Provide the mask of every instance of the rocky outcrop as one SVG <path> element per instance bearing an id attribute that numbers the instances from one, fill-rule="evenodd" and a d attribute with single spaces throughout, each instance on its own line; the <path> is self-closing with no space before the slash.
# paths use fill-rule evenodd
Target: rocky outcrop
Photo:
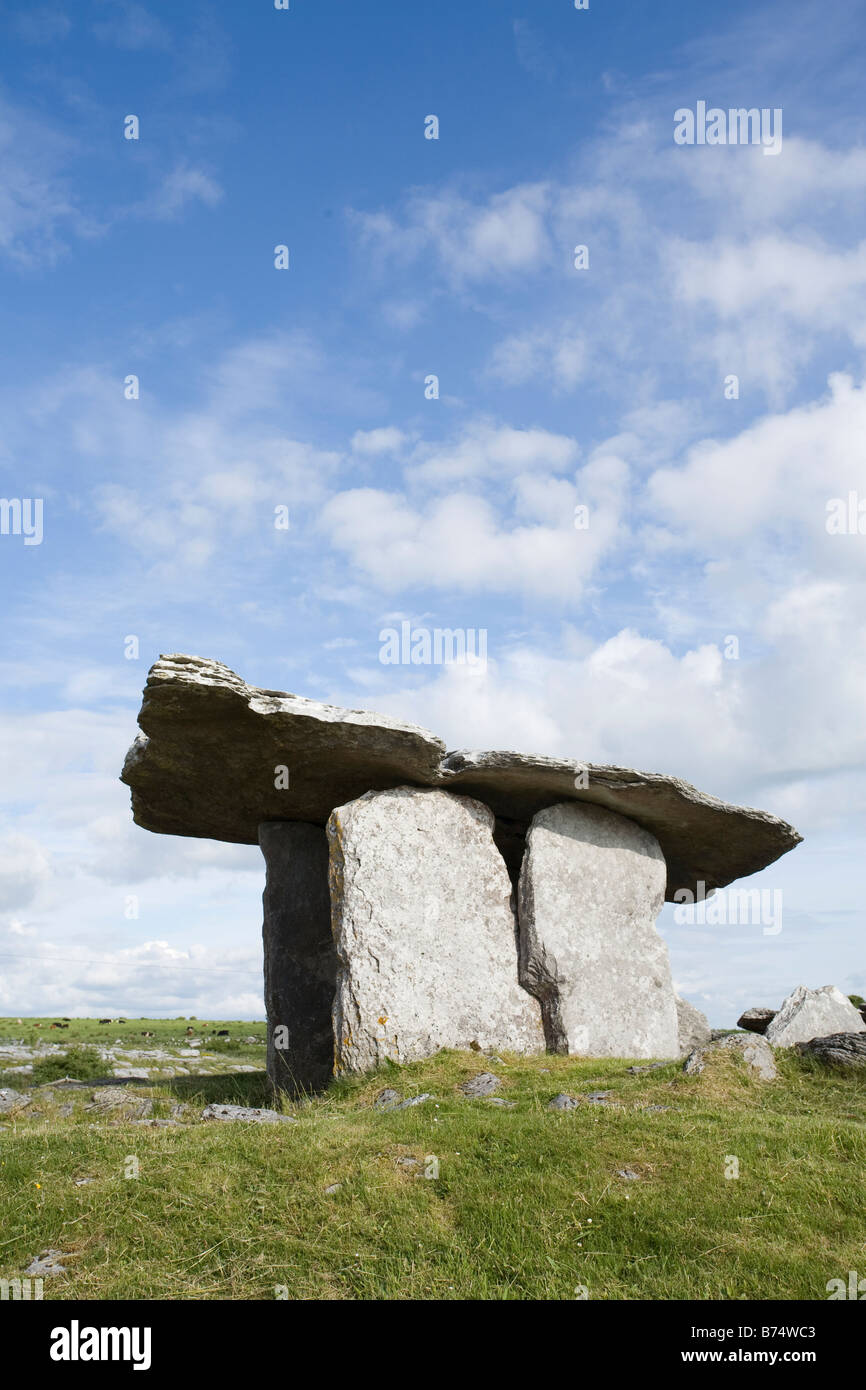
<path id="1" fill-rule="evenodd" d="M 548 1051 L 596 1056 L 673 1057 L 679 1056 L 677 1010 L 666 945 L 653 926 L 664 899 L 665 861 L 656 838 L 635 823 L 598 806 L 563 803 L 537 812 L 531 824 L 519 883 L 520 981 L 541 1003 Z"/>
<path id="2" fill-rule="evenodd" d="M 757 1035 L 732 1033 L 695 1050 L 686 1059 L 683 1069 L 687 1075 L 698 1075 L 704 1071 L 708 1057 L 721 1051 L 732 1051 L 741 1055 L 748 1068 L 757 1079 L 764 1081 L 773 1081 L 778 1075 L 771 1047 L 764 1038 Z"/>
<path id="3" fill-rule="evenodd" d="M 259 826 L 259 842 L 266 862 L 266 884 L 263 896 L 264 991 L 267 1022 L 267 1068 L 270 1081 L 276 1088 L 293 1094 L 322 1088 L 332 1076 L 334 1056 L 331 1014 L 337 975 L 337 959 L 332 940 L 328 883 L 328 846 L 324 828 L 300 822 L 271 822 Z"/>
<path id="4" fill-rule="evenodd" d="M 778 1011 L 769 1008 L 755 1007 L 747 1010 L 741 1015 L 737 1022 L 737 1027 L 761 1035 L 765 1034 L 768 1027 Z"/>
<path id="5" fill-rule="evenodd" d="M 834 1033 L 855 1033 L 866 1032 L 866 1025 L 855 1007 L 839 989 L 830 984 L 815 990 L 800 985 L 788 996 L 767 1028 L 765 1035 L 768 1043 L 775 1047 L 791 1047 L 800 1042 L 805 1042 Z"/>
<path id="6" fill-rule="evenodd" d="M 695 1049 L 711 1041 L 712 1031 L 705 1015 L 688 1001 L 676 996 L 675 1000 L 676 1004 L 678 1025 L 678 1039 L 680 1055 L 686 1055 Z"/>
<path id="7" fill-rule="evenodd" d="M 328 822 L 332 927 L 339 967 L 333 1015 L 337 1072 L 371 1068 L 390 1058 L 401 1063 L 425 1057 L 443 1047 L 515 1050 L 526 1054 L 545 1050 L 539 1004 L 518 984 L 516 930 L 508 873 L 492 838 L 494 818 L 489 809 L 473 799 L 439 791 L 402 787 L 368 794 L 334 810 Z"/>
<path id="8" fill-rule="evenodd" d="M 705 794 L 678 778 L 616 767 L 503 752 L 446 752 L 443 742 L 424 729 L 381 715 L 331 706 L 297 696 L 250 686 L 222 663 L 181 655 L 161 657 L 149 672 L 139 719 L 142 732 L 129 750 L 121 778 L 131 789 L 135 823 L 157 832 L 256 844 L 260 822 L 282 820 L 324 825 L 333 809 L 369 791 L 407 785 L 438 787 L 483 801 L 497 816 L 497 835 L 516 879 L 525 831 L 538 811 L 565 801 L 596 805 L 635 821 L 658 840 L 667 865 L 666 894 L 670 901 L 678 890 L 707 892 L 764 867 L 795 846 L 801 838 L 790 825 L 766 812 L 735 806 Z"/>
<path id="9" fill-rule="evenodd" d="M 802 1055 L 811 1056 L 826 1065 L 843 1069 L 852 1069 L 866 1068 L 866 1031 L 852 1033 L 837 1033 L 795 1044 L 795 1050 Z"/>

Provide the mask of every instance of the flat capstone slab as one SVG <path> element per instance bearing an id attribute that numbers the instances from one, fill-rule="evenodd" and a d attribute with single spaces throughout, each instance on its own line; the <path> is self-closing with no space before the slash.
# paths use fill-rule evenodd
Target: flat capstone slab
<path id="1" fill-rule="evenodd" d="M 324 826 L 333 809 L 368 792 L 406 785 L 437 787 L 483 801 L 497 816 L 497 837 L 514 876 L 518 873 L 523 836 L 536 812 L 563 801 L 595 804 L 635 821 L 657 838 L 667 865 L 665 896 L 672 902 L 678 890 L 707 892 L 762 869 L 799 843 L 802 838 L 790 824 L 764 811 L 737 806 L 701 792 L 678 777 L 623 768 L 507 752 L 447 751 L 443 742 L 423 728 L 381 715 L 328 705 L 294 695 L 250 686 L 222 663 L 190 656 L 162 656 L 149 672 L 139 719 L 142 731 L 128 752 L 121 778 L 131 788 L 134 822 L 151 831 L 255 844 L 262 821 L 300 821 Z"/>

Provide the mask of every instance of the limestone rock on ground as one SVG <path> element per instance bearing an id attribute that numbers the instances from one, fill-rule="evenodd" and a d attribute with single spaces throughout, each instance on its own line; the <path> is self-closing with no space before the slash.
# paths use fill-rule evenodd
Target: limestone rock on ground
<path id="1" fill-rule="evenodd" d="M 229 1104 L 209 1104 L 202 1112 L 202 1121 L 233 1121 L 262 1124 L 289 1123 L 297 1123 L 295 1117 L 281 1114 L 270 1109 L 253 1107 L 245 1107 Z"/>
<path id="2" fill-rule="evenodd" d="M 472 1098 L 490 1096 L 500 1088 L 501 1080 L 492 1073 L 484 1072 L 471 1078 L 461 1084 L 460 1089 L 465 1096 Z"/>
<path id="3" fill-rule="evenodd" d="M 708 1021 L 703 1013 L 688 1001 L 676 995 L 676 1003 L 678 1023 L 678 1038 L 680 1055 L 683 1055 L 711 1040 L 711 1031 Z"/>
<path id="4" fill-rule="evenodd" d="M 498 1049 L 529 1053 L 545 1050 L 539 1005 L 518 983 L 516 932 L 510 879 L 492 837 L 494 817 L 488 808 L 473 800 L 441 791 L 402 787 L 365 795 L 334 811 L 328 823 L 332 928 L 339 966 L 333 1016 L 337 1071 L 363 1071 L 390 1059 L 401 1063 L 426 1057 L 444 1047 L 468 1049 L 474 1040 L 484 1050 Z"/>
<path id="5" fill-rule="evenodd" d="M 565 803 L 539 811 L 530 827 L 519 885 L 520 981 L 541 1002 L 548 1051 L 619 1057 L 679 1057 L 678 1020 L 667 949 L 654 924 L 664 899 L 665 861 L 658 843 L 650 833 L 626 818 L 591 804 Z"/>
<path id="6" fill-rule="evenodd" d="M 845 1069 L 866 1067 L 866 1031 L 854 1033 L 837 1033 L 794 1044 L 795 1050 L 802 1055 L 811 1056 L 829 1066 Z"/>
<path id="7" fill-rule="evenodd" d="M 11 1088 L 0 1088 L 0 1114 L 21 1107 L 27 1106 L 31 1101 L 31 1095 L 24 1093 L 20 1093 Z"/>
<path id="8" fill-rule="evenodd" d="M 551 1099 L 547 1106 L 547 1110 L 558 1111 L 569 1111 L 579 1107 L 580 1103 L 578 1098 L 566 1093 L 561 1093 Z"/>
<path id="9" fill-rule="evenodd" d="M 741 1015 L 737 1022 L 737 1027 L 752 1032 L 763 1035 L 775 1016 L 777 1011 L 767 1007 L 755 1007 L 747 1010 Z"/>
<path id="10" fill-rule="evenodd" d="M 696 1049 L 686 1058 L 683 1067 L 684 1072 L 689 1075 L 698 1075 L 704 1071 L 707 1058 L 714 1053 L 724 1049 L 741 1053 L 746 1064 L 759 1080 L 773 1081 L 778 1075 L 771 1047 L 764 1038 L 758 1035 L 732 1033 Z"/>
<path id="11" fill-rule="evenodd" d="M 69 1255 L 55 1248 L 49 1248 L 33 1259 L 24 1272 L 26 1276 L 35 1277 L 57 1277 L 67 1273 L 66 1267 L 60 1262 L 64 1259 L 68 1259 Z"/>
<path id="12" fill-rule="evenodd" d="M 332 938 L 328 886 L 328 843 L 323 827 L 301 822 L 272 822 L 259 825 L 259 841 L 266 863 L 266 882 L 263 898 L 263 933 L 268 1076 L 274 1088 L 294 1094 L 319 1090 L 327 1084 L 333 1072 L 334 1053 L 331 1015 L 337 975 L 337 959 Z"/>
<path id="13" fill-rule="evenodd" d="M 858 1011 L 845 995 L 833 985 L 827 985 L 815 990 L 800 985 L 786 998 L 778 1012 L 768 1026 L 764 1037 L 773 1047 L 790 1047 L 799 1042 L 804 1042 L 834 1033 L 853 1033 L 866 1032 L 866 1026 Z"/>

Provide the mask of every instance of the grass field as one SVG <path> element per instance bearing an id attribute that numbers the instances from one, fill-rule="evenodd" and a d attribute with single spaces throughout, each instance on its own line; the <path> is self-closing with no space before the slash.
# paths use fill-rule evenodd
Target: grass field
<path id="1" fill-rule="evenodd" d="M 262 1126 L 200 1121 L 206 1102 L 269 1105 L 264 1072 L 180 1075 L 157 1084 L 126 1084 L 126 1103 L 106 1112 L 94 1107 L 100 1089 L 32 1088 L 29 1106 L 0 1115 L 0 1277 L 15 1278 L 47 1247 L 64 1252 L 67 1274 L 44 1280 L 44 1298 L 123 1299 L 574 1299 L 584 1287 L 591 1299 L 825 1299 L 827 1280 L 866 1269 L 866 1079 L 833 1073 L 790 1054 L 777 1054 L 781 1077 L 769 1085 L 752 1079 L 737 1056 L 719 1054 L 700 1077 L 685 1077 L 678 1064 L 632 1076 L 625 1061 L 483 1056 L 445 1051 L 425 1062 L 334 1084 L 324 1096 L 284 1108 L 298 1123 Z M 513 1109 L 465 1098 L 459 1083 L 481 1070 L 494 1070 Z M 434 1099 L 405 1111 L 379 1112 L 371 1104 L 385 1085 L 410 1096 L 432 1091 Z M 556 1114 L 545 1107 L 556 1093 L 584 1094 L 609 1089 L 607 1101 Z M 185 1037 L 186 1020 L 149 1027 L 163 1046 Z M 145 1097 L 153 1101 L 149 1118 L 175 1119 L 163 1128 L 131 1122 Z M 99 1025 L 82 1020 L 73 1042 L 89 1043 Z M 245 1037 L 264 1031 L 262 1024 L 225 1025 Z M 5 1083 L 26 1091 L 27 1077 L 5 1077 Z M 22 1029 L 0 1021 L 17 1038 Z"/>

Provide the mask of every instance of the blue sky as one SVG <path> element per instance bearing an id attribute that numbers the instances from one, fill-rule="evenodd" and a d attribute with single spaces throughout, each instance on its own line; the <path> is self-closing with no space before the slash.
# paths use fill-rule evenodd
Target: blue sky
<path id="1" fill-rule="evenodd" d="M 75 6 L 2 4 L 0 98 L 0 496 L 44 499 L 43 543 L 0 534 L 3 619 L 0 649 L 0 1012 L 261 1014 L 259 850 L 151 835 L 133 826 L 118 774 L 151 660 L 173 650 L 218 658 L 258 685 L 392 713 L 434 729 L 453 747 L 507 748 L 677 773 L 713 793 L 786 816 L 806 842 L 751 883 L 783 892 L 784 928 L 686 926 L 661 917 L 679 989 L 723 1025 L 749 1004 L 775 1004 L 799 982 L 865 992 L 861 863 L 864 822 L 864 535 L 827 533 L 827 501 L 865 493 L 866 111 L 862 98 L 866 22 L 850 4 L 693 4 L 554 0 L 449 0 L 433 5 L 347 0 L 188 4 L 82 0 Z M 488 631 L 487 668 L 384 666 L 378 633 L 401 622 Z M 674 112 L 703 102 L 783 111 L 783 147 L 675 145 Z M 589 507 L 589 528 L 574 529 L 574 506 Z M 575 269 L 574 246 L 589 247 L 589 268 Z M 273 527 L 278 505 L 289 507 L 289 531 Z M 128 115 L 139 117 L 139 140 L 123 138 Z M 439 140 L 423 138 L 428 115 L 439 117 Z M 289 246 L 290 269 L 274 269 L 279 244 Z M 439 399 L 424 398 L 429 375 L 439 376 Z"/>

